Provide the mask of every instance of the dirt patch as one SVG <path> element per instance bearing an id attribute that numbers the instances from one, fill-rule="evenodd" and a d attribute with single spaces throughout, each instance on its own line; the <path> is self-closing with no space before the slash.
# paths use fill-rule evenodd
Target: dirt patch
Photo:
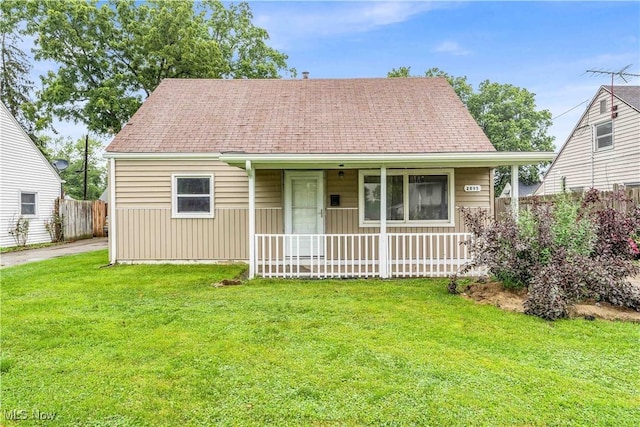
<path id="1" fill-rule="evenodd" d="M 508 311 L 523 313 L 524 309 L 523 302 L 526 297 L 526 289 L 516 290 L 505 289 L 500 282 L 490 282 L 486 283 L 473 283 L 464 287 L 461 295 L 465 298 L 484 304 L 492 305 Z M 640 312 L 606 303 L 601 303 L 586 301 L 573 307 L 570 311 L 570 317 L 574 318 L 579 317 L 590 319 L 597 318 L 607 320 L 618 320 L 636 322 L 640 323 Z M 640 283 L 640 278 L 634 278 L 634 283 Z"/>

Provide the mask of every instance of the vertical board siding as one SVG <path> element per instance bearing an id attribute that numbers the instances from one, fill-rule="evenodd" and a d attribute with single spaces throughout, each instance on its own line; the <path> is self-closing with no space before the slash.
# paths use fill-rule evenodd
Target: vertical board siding
<path id="1" fill-rule="evenodd" d="M 118 226 L 117 230 L 118 260 L 248 260 L 248 217 L 246 209 L 216 209 L 214 219 L 181 219 L 171 218 L 171 209 L 138 208 L 140 209 L 118 208 L 117 213 Z"/>
<path id="2" fill-rule="evenodd" d="M 283 210 L 279 208 L 261 208 L 256 210 L 256 234 L 280 234 L 284 233 L 283 214 Z"/>

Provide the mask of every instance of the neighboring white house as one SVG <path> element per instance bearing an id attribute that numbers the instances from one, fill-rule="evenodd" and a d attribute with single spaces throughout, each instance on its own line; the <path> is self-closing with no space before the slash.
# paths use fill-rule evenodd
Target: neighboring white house
<path id="1" fill-rule="evenodd" d="M 540 185 L 539 183 L 529 185 L 519 182 L 518 185 L 519 188 L 518 193 L 519 197 L 529 196 L 533 195 Z M 511 184 L 507 183 L 498 197 L 502 198 L 503 197 L 512 197 L 511 188 Z"/>
<path id="2" fill-rule="evenodd" d="M 631 187 L 640 186 L 640 86 L 601 86 L 545 175 L 542 183 L 535 194 L 551 194 L 563 191 L 582 191 L 593 187 L 602 190 L 611 190 L 615 184 Z"/>
<path id="3" fill-rule="evenodd" d="M 45 223 L 50 220 L 56 199 L 60 195 L 61 187 L 61 179 L 57 173 L 9 111 L 4 104 L 0 102 L 0 247 L 15 246 L 15 241 L 8 231 L 20 216 L 29 219 L 29 225 L 28 244 L 47 242 L 51 240 L 49 235 L 45 228 Z"/>

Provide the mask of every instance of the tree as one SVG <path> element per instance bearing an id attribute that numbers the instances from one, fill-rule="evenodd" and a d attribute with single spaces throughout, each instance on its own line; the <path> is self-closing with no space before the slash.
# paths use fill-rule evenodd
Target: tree
<path id="1" fill-rule="evenodd" d="M 35 135 L 36 119 L 31 97 L 34 89 L 34 83 L 29 77 L 32 67 L 26 54 L 18 47 L 22 41 L 20 25 L 22 17 L 21 12 L 21 4 L 13 0 L 7 0 L 0 3 L 0 98 L 13 116 L 34 141 L 40 150 L 46 155 L 46 142 Z"/>
<path id="2" fill-rule="evenodd" d="M 59 139 L 53 144 L 52 151 L 53 158 L 67 160 L 69 164 L 68 168 L 60 172 L 60 176 L 65 182 L 63 186 L 65 193 L 75 199 L 82 200 L 84 195 L 84 173 L 85 165 L 84 160 L 85 152 L 85 138 L 81 138 L 75 141 L 71 139 Z M 103 149 L 102 144 L 99 140 L 89 138 L 89 143 L 87 169 L 87 200 L 93 200 L 98 199 L 106 188 L 106 167 L 101 158 L 101 154 Z"/>
<path id="3" fill-rule="evenodd" d="M 553 151 L 553 137 L 546 134 L 551 123 L 551 113 L 547 110 L 536 110 L 535 95 L 527 90 L 508 84 L 493 83 L 488 80 L 482 81 L 476 93 L 468 82 L 467 77 L 454 77 L 437 68 L 431 68 L 425 72 L 425 76 L 430 77 L 440 76 L 446 78 L 490 141 L 498 151 Z M 519 167 L 519 180 L 526 184 L 533 184 L 539 182 L 541 170 L 546 164 Z M 511 172 L 509 167 L 500 167 L 496 170 L 494 182 L 495 190 L 498 195 L 511 178 Z M 410 67 L 401 67 L 388 73 L 388 77 L 410 77 Z"/>
<path id="4" fill-rule="evenodd" d="M 40 97 L 39 107 L 49 115 L 86 124 L 89 131 L 104 135 L 116 133 L 164 78 L 276 78 L 286 67 L 287 56 L 267 46 L 267 31 L 252 25 L 252 12 L 246 2 L 226 7 L 219 1 L 207 0 L 196 2 L 192 0 L 172 1 L 151 0 L 146 2 L 131 0 L 111 0 L 107 2 L 72 0 L 61 2 L 57 0 L 37 0 L 26 3 L 27 29 L 36 37 L 35 59 L 55 61 L 60 67 L 42 77 L 43 88 Z"/>
<path id="5" fill-rule="evenodd" d="M 552 123 L 551 114 L 548 110 L 536 110 L 535 95 L 527 90 L 508 84 L 491 83 L 487 80 L 480 83 L 479 90 L 470 97 L 467 104 L 468 109 L 498 151 L 553 151 L 554 137 L 547 135 L 547 130 Z M 519 180 L 526 184 L 539 183 L 542 165 L 529 165 L 519 167 Z M 498 195 L 511 178 L 511 172 L 509 167 L 500 167 L 496 170 L 494 183 Z"/>

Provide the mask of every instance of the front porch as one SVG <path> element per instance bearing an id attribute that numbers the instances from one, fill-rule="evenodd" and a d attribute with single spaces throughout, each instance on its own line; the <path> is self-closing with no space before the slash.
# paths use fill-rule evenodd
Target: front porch
<path id="1" fill-rule="evenodd" d="M 455 273 L 465 264 L 471 260 L 467 247 L 462 243 L 471 238 L 470 233 L 387 233 L 384 237 L 380 234 L 256 234 L 254 241 L 256 252 L 251 267 L 255 275 L 268 278 L 364 278 L 377 277 L 388 278 L 411 277 L 445 277 Z M 483 272 L 473 270 L 467 275 L 476 276 Z"/>
<path id="2" fill-rule="evenodd" d="M 491 210 L 493 205 L 493 167 L 508 164 L 517 182 L 518 166 L 548 159 L 550 153 L 475 153 L 356 155 L 247 155 L 239 152 L 223 155 L 221 159 L 231 165 L 244 166 L 248 177 L 249 277 L 295 278 L 400 277 L 445 277 L 458 272 L 460 268 L 472 259 L 465 242 L 471 238 L 460 215 L 459 207 Z M 512 196 L 512 207 L 517 210 L 517 191 Z M 483 271 L 470 271 L 468 275 L 480 275 Z"/>

